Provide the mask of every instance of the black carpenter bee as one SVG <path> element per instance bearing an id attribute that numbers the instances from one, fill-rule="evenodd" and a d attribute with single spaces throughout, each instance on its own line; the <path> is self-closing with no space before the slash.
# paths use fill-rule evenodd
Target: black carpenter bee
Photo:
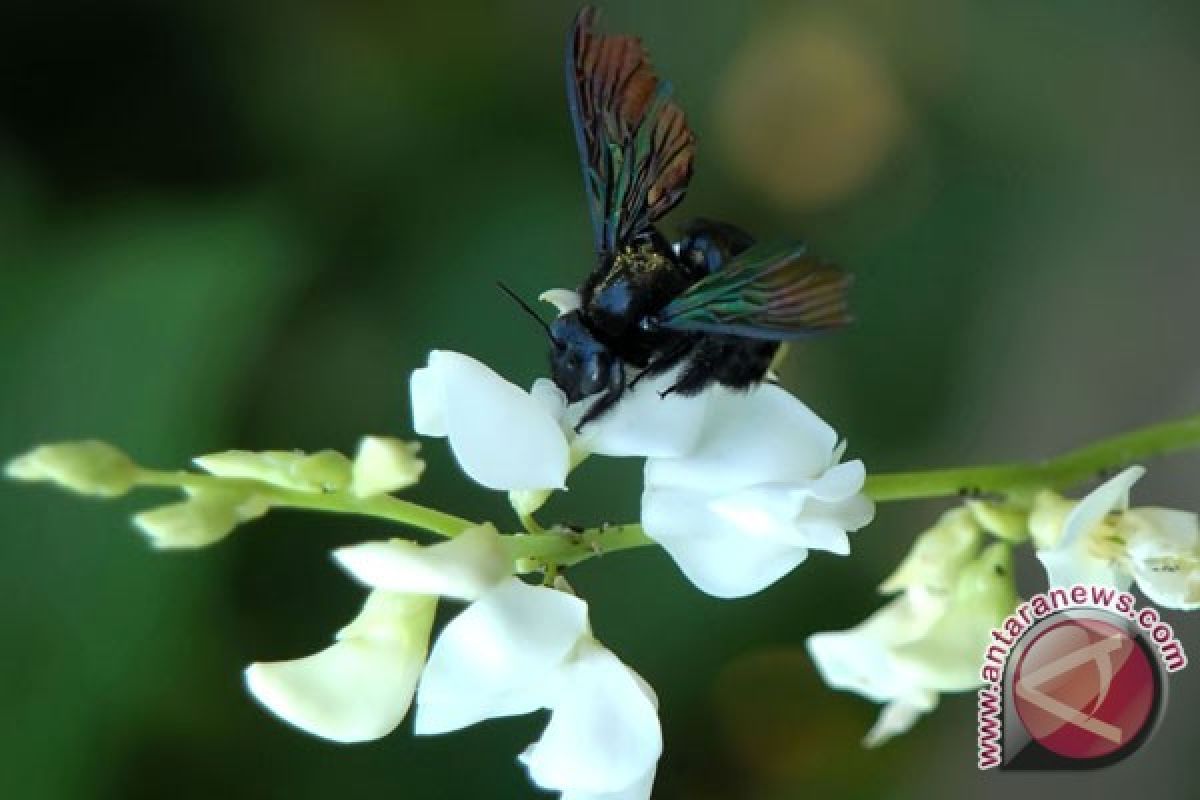
<path id="1" fill-rule="evenodd" d="M 817 262 L 800 243 L 756 244 L 747 233 L 730 224 L 699 219 L 686 224 L 681 238 L 672 245 L 654 225 L 682 200 L 691 176 L 696 141 L 667 82 L 658 80 L 640 39 L 596 32 L 597 11 L 587 6 L 579 12 L 569 34 L 565 61 L 568 101 L 581 161 L 594 237 L 596 264 L 579 290 L 581 307 L 560 316 L 550 325 L 552 379 L 572 402 L 600 394 L 580 423 L 580 427 L 610 410 L 635 381 L 681 367 L 667 393 L 695 394 L 714 383 L 744 389 L 762 381 L 780 344 L 840 327 L 849 321 L 846 305 L 848 276 L 837 268 Z"/>

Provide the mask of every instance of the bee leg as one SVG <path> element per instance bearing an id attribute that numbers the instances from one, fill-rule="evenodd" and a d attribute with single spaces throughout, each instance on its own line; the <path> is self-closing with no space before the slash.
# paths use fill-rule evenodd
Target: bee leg
<path id="1" fill-rule="evenodd" d="M 598 418 L 612 408 L 619 400 L 625 391 L 626 385 L 624 367 L 619 361 L 612 365 L 609 376 L 608 387 L 588 410 L 574 428 L 577 435 L 586 424 Z"/>
<path id="2" fill-rule="evenodd" d="M 682 340 L 650 360 L 646 367 L 629 383 L 627 388 L 632 389 L 645 377 L 659 375 L 677 365 L 695 345 L 695 341 L 689 337 Z"/>

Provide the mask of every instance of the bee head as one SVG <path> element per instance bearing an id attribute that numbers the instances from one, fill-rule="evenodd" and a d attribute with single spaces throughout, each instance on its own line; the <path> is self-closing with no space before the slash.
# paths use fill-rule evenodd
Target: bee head
<path id="1" fill-rule="evenodd" d="M 555 383 L 566 395 L 569 402 L 575 402 L 609 388 L 613 381 L 614 371 L 618 369 L 617 360 L 608 348 L 596 339 L 584 323 L 580 312 L 575 311 L 559 317 L 550 325 L 550 334 L 554 345 L 550 355 L 551 374 Z"/>

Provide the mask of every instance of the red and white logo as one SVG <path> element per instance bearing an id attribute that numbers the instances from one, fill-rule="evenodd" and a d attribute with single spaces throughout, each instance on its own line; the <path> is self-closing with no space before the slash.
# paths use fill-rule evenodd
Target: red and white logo
<path id="1" fill-rule="evenodd" d="M 1132 594 L 1075 586 L 1070 590 L 1056 589 L 1022 604 L 993 634 L 982 673 L 987 684 L 980 692 L 979 767 L 1015 770 L 1090 769 L 1118 762 L 1138 749 L 1149 739 L 1166 703 L 1166 671 L 1176 671 L 1187 663 L 1181 647 L 1153 608 L 1135 609 Z"/>

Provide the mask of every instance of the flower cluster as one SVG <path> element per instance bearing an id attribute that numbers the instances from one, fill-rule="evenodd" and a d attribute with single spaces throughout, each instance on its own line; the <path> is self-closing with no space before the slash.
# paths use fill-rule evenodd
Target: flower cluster
<path id="1" fill-rule="evenodd" d="M 946 513 L 934 527 L 922 534 L 898 569 L 880 586 L 883 592 L 898 596 L 854 629 L 813 635 L 807 645 L 820 672 L 829 686 L 856 692 L 885 707 L 864 742 L 873 746 L 909 729 L 921 714 L 933 709 L 940 693 L 974 689 L 980 685 L 979 666 L 990 633 L 1017 604 L 1011 569 L 1011 545 L 1031 539 L 1052 587 L 1092 585 L 1128 590 L 1134 583 L 1156 605 L 1184 610 L 1200 609 L 1200 524 L 1195 513 L 1161 508 L 1130 508 L 1129 490 L 1146 472 L 1138 465 L 1119 473 L 1076 502 L 1051 491 L 1039 491 L 1030 503 L 998 506 L 975 501 Z"/>
<path id="2" fill-rule="evenodd" d="M 558 587 L 531 586 L 516 578 L 502 537 L 489 525 L 474 527 L 446 542 L 426 547 L 402 540 L 370 542 L 336 551 L 335 559 L 371 591 L 360 614 L 337 634 L 335 643 L 317 654 L 290 661 L 254 664 L 245 671 L 248 688 L 272 712 L 309 733 L 343 743 L 373 740 L 392 732 L 406 716 L 415 695 L 414 731 L 419 735 L 453 732 L 486 719 L 549 709 L 552 717 L 542 737 L 520 756 L 537 786 L 576 796 L 648 797 L 662 743 L 655 698 L 643 680 L 594 639 L 589 628 L 586 604 L 561 583 Z M 469 603 L 429 645 L 438 597 Z"/>
<path id="3" fill-rule="evenodd" d="M 738 597 L 760 591 L 786 575 L 815 548 L 846 556 L 850 549 L 848 534 L 870 522 L 874 507 L 862 492 L 866 473 L 860 461 L 840 462 L 845 448 L 831 428 L 789 393 L 771 384 L 743 393 L 716 388 L 688 398 L 669 392 L 673 374 L 638 380 L 612 411 L 582 426 L 592 400 L 571 404 L 552 382 L 540 379 L 526 392 L 467 355 L 438 350 L 411 377 L 413 427 L 421 436 L 444 437 L 465 474 L 485 488 L 504 492 L 529 533 L 502 535 L 490 524 L 474 524 L 390 496 L 417 483 L 424 469 L 415 444 L 382 437 L 366 437 L 353 460 L 336 452 L 232 451 L 195 458 L 200 473 L 165 473 L 141 468 L 117 449 L 96 441 L 42 447 L 8 465 L 11 477 L 51 481 L 80 492 L 114 497 L 138 485 L 180 488 L 185 499 L 137 514 L 134 523 L 160 548 L 198 547 L 219 541 L 240 525 L 280 506 L 369 513 L 421 524 L 450 538 L 428 547 L 403 539 L 367 542 L 335 551 L 335 561 L 369 591 L 361 611 L 320 651 L 302 658 L 253 664 L 244 673 L 248 689 L 269 711 L 308 733 L 337 742 L 365 742 L 389 734 L 415 709 L 413 727 L 419 736 L 452 732 L 489 718 L 550 711 L 544 734 L 519 756 L 535 785 L 573 799 L 642 800 L 649 796 L 663 745 L 655 695 L 647 683 L 593 636 L 586 603 L 574 594 L 549 559 L 530 560 L 522 546 L 530 536 L 568 541 L 568 531 L 543 532 L 533 516 L 556 491 L 565 491 L 571 470 L 590 455 L 645 458 L 641 530 L 665 549 L 697 587 L 719 597 Z M 439 600 L 466 605 L 435 637 L 434 622 Z M 542 586 L 524 581 L 519 572 L 541 572 Z"/>
<path id="4" fill-rule="evenodd" d="M 935 526 L 920 536 L 902 564 L 883 584 L 880 590 L 896 597 L 862 623 L 850 630 L 815 634 L 808 641 L 808 648 L 820 673 L 830 686 L 856 692 L 884 707 L 877 722 L 863 741 L 872 747 L 910 729 L 920 715 L 935 708 L 940 693 L 970 690 L 978 684 L 978 667 L 990 633 L 1015 606 L 1011 546 L 1004 540 L 985 544 L 985 532 L 978 515 L 966 508 L 947 512 Z"/>
<path id="5" fill-rule="evenodd" d="M 641 524 L 646 534 L 663 546 L 695 586 L 718 597 L 739 597 L 757 592 L 777 581 L 805 559 L 810 548 L 848 555 L 848 535 L 872 520 L 874 507 L 862 492 L 866 472 L 860 461 L 840 463 L 843 452 L 835 432 L 796 398 L 777 386 L 766 384 L 744 393 L 715 387 L 694 398 L 664 393 L 674 378 L 670 373 L 637 382 L 612 411 L 576 432 L 576 426 L 590 407 L 590 400 L 568 405 L 562 392 L 548 380 L 538 380 L 527 393 L 466 355 L 436 350 L 411 379 L 415 431 L 426 436 L 445 436 L 464 473 L 486 487 L 510 492 L 514 507 L 522 514 L 533 514 L 553 491 L 565 489 L 569 471 L 591 454 L 646 458 Z"/>
<path id="6" fill-rule="evenodd" d="M 300 658 L 252 664 L 244 673 L 248 689 L 269 711 L 308 733 L 337 742 L 364 742 L 388 735 L 412 713 L 417 735 L 452 733 L 490 718 L 549 711 L 543 734 L 518 756 L 534 784 L 571 800 L 644 800 L 649 797 L 663 746 L 657 699 L 649 685 L 593 636 L 587 607 L 557 571 L 616 541 L 604 527 L 585 534 L 539 524 L 535 517 L 556 492 L 565 491 L 572 470 L 592 455 L 644 459 L 640 524 L 617 528 L 663 548 L 694 586 L 718 598 L 742 597 L 763 590 L 791 572 L 814 549 L 847 556 L 852 534 L 875 515 L 862 462 L 842 460 L 846 448 L 832 428 L 788 392 L 770 382 L 743 393 L 716 387 L 686 398 L 669 392 L 676 375 L 639 376 L 614 408 L 583 426 L 594 398 L 571 404 L 552 381 L 538 380 L 526 391 L 465 354 L 435 350 L 410 381 L 414 431 L 444 440 L 465 474 L 484 488 L 505 493 L 525 532 L 509 534 L 392 496 L 418 483 L 425 467 L 417 444 L 387 437 L 365 437 L 353 458 L 335 452 L 231 451 L 197 457 L 198 473 L 147 470 L 108 443 L 89 441 L 42 446 L 9 463 L 6 473 L 16 479 L 51 482 L 83 494 L 114 498 L 138 486 L 179 488 L 184 499 L 138 513 L 133 520 L 157 548 L 208 546 L 278 506 L 372 515 L 440 534 L 447 539 L 427 546 L 403 539 L 366 542 L 334 551 L 335 561 L 368 592 L 361 610 L 320 652 Z M 854 628 L 812 634 L 806 643 L 817 669 L 829 686 L 859 694 L 883 707 L 864 743 L 872 747 L 908 730 L 947 693 L 975 689 L 988 636 L 1016 606 L 1013 547 L 1031 541 L 1052 585 L 1095 584 L 1127 589 L 1134 584 L 1161 607 L 1200 609 L 1200 524 L 1196 514 L 1160 508 L 1130 508 L 1129 492 L 1146 470 L 1131 466 L 1076 502 L 1046 489 L 1044 466 L 1018 491 L 951 509 L 917 538 L 905 559 L 879 587 L 888 601 Z M 441 601 L 456 605 L 458 613 L 435 634 L 435 614 Z M 568 309 L 575 295 L 559 291 L 545 298 Z"/>

